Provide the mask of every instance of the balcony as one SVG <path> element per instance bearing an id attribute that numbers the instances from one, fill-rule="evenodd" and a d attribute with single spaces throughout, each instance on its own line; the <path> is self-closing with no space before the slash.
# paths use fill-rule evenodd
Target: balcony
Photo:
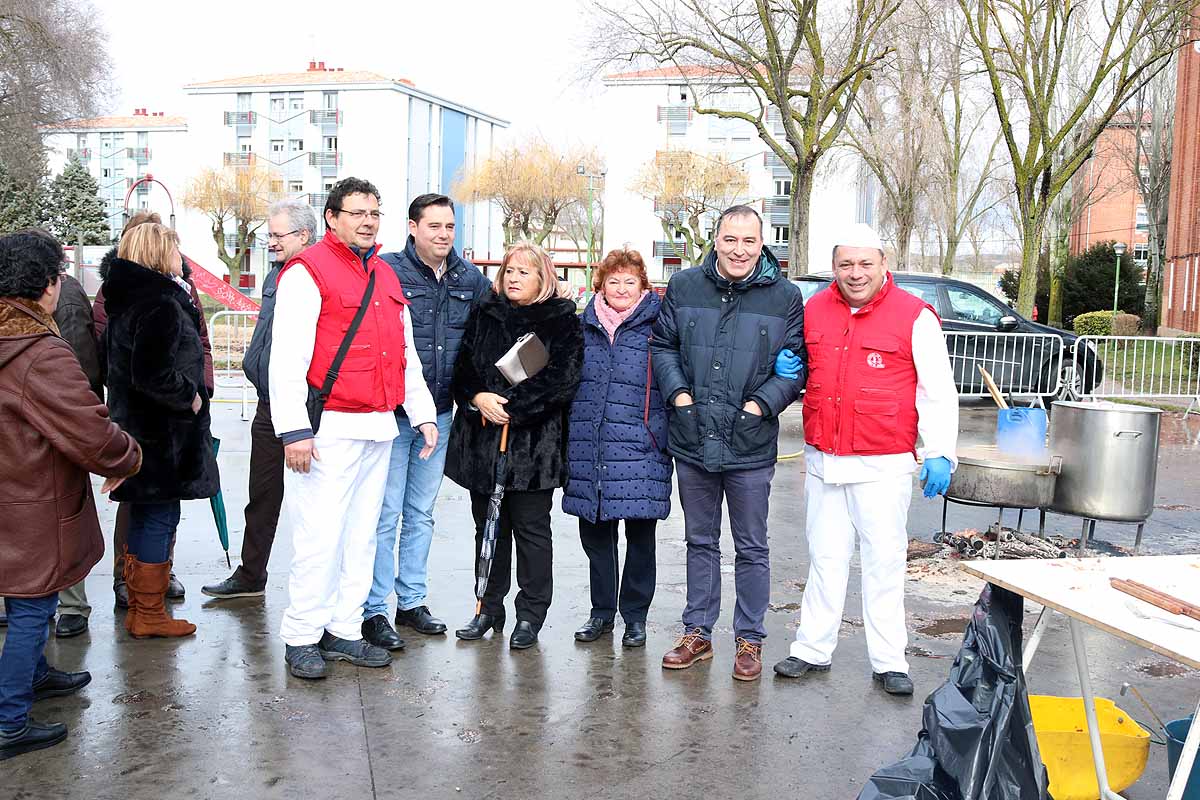
<path id="1" fill-rule="evenodd" d="M 323 151 L 319 152 L 310 152 L 308 162 L 310 166 L 325 167 L 330 167 L 335 168 L 341 166 L 341 154 L 336 151 Z"/>
<path id="2" fill-rule="evenodd" d="M 775 153 L 768 150 L 764 155 L 764 166 L 771 171 L 773 176 L 780 177 L 791 177 L 791 171 Z"/>
<path id="3" fill-rule="evenodd" d="M 329 194 L 328 192 L 323 192 L 319 193 L 309 193 L 307 196 L 309 205 L 320 212 L 325 207 Z"/>
<path id="4" fill-rule="evenodd" d="M 661 218 L 672 219 L 677 219 L 684 214 L 685 210 L 683 204 L 679 203 L 661 202 L 655 198 L 653 206 L 654 213 Z"/>
<path id="5" fill-rule="evenodd" d="M 773 245 L 768 245 L 768 247 L 771 252 L 782 265 L 787 265 L 789 258 L 789 244 L 775 244 Z"/>
<path id="6" fill-rule="evenodd" d="M 787 225 L 790 223 L 791 201 L 791 196 L 777 196 L 775 197 L 767 198 L 764 203 L 766 215 L 772 225 Z"/>
<path id="7" fill-rule="evenodd" d="M 666 122 L 668 126 L 668 132 L 672 135 L 682 135 L 686 134 L 688 124 L 692 117 L 692 107 L 688 105 L 670 105 L 657 107 L 657 122 Z"/>
<path id="8" fill-rule="evenodd" d="M 68 158 L 76 158 L 81 161 L 88 161 L 92 155 L 92 150 L 89 148 L 83 148 L 79 149 L 68 149 L 66 152 Z"/>
<path id="9" fill-rule="evenodd" d="M 224 126 L 245 125 L 254 125 L 256 122 L 256 114 L 252 111 L 226 111 L 224 114 Z"/>
<path id="10" fill-rule="evenodd" d="M 237 247 L 237 233 L 225 233 L 225 247 L 228 252 L 232 253 Z M 256 237 L 251 237 L 248 242 L 248 246 L 251 250 L 255 249 L 260 245 Z"/>
<path id="11" fill-rule="evenodd" d="M 149 162 L 151 156 L 151 152 L 149 148 L 141 147 L 143 148 L 126 148 L 126 157 L 134 160 L 140 164 L 145 164 Z"/>
<path id="12" fill-rule="evenodd" d="M 652 253 L 653 257 L 674 257 L 681 258 L 686 257 L 686 244 L 682 242 L 655 241 L 652 245 Z"/>
<path id="13" fill-rule="evenodd" d="M 309 110 L 309 117 L 310 125 L 336 126 L 340 125 L 341 117 L 341 112 L 337 110 Z"/>
<path id="14" fill-rule="evenodd" d="M 241 167 L 250 166 L 254 163 L 255 155 L 251 152 L 226 152 L 224 155 L 224 165 L 227 166 Z"/>

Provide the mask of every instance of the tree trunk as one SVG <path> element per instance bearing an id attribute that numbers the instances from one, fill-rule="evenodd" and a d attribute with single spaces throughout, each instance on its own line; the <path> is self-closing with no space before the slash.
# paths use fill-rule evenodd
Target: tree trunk
<path id="1" fill-rule="evenodd" d="M 911 243 L 915 224 L 911 219 L 897 220 L 896 244 L 897 258 L 896 269 L 904 271 L 913 271 L 910 261 L 911 255 Z"/>
<path id="2" fill-rule="evenodd" d="M 1148 237 L 1148 261 L 1146 269 L 1146 286 L 1143 311 L 1143 331 L 1149 335 L 1156 335 L 1160 319 L 1161 293 L 1161 238 L 1158 234 L 1158 225 L 1151 225 Z"/>
<path id="3" fill-rule="evenodd" d="M 1067 232 L 1065 228 L 1055 237 L 1051 247 L 1049 270 L 1050 279 L 1047 324 L 1054 327 L 1063 328 L 1062 305 L 1062 282 L 1065 276 L 1066 263 L 1069 253 L 1069 242 Z"/>
<path id="4" fill-rule="evenodd" d="M 791 226 L 789 242 L 788 277 L 792 278 L 808 274 L 810 210 L 814 178 L 814 165 L 803 160 L 802 154 L 797 170 L 793 175 L 791 210 Z"/>
<path id="5" fill-rule="evenodd" d="M 960 243 L 952 237 L 948 237 L 945 249 L 942 255 L 941 268 L 942 275 L 953 275 L 958 245 Z"/>
<path id="6" fill-rule="evenodd" d="M 1032 318 L 1035 305 L 1038 282 L 1038 264 L 1042 248 L 1041 247 L 1045 225 L 1046 205 L 1039 203 L 1032 210 L 1022 212 L 1022 249 L 1019 290 L 1016 310 L 1027 318 Z"/>

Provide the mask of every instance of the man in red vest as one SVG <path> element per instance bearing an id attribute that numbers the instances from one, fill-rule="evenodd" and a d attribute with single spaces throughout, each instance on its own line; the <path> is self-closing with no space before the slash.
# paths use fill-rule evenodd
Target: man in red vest
<path id="1" fill-rule="evenodd" d="M 361 608 L 371 588 L 378 521 L 386 484 L 392 442 L 398 434 L 395 410 L 402 406 L 411 425 L 424 436 L 423 459 L 433 452 L 438 434 L 435 404 L 423 378 L 402 289 L 394 271 L 379 257 L 376 239 L 381 217 L 379 191 L 365 179 L 345 178 L 330 190 L 324 211 L 327 230 L 323 239 L 291 260 L 279 274 L 269 375 L 269 394 L 275 431 L 285 446 L 284 504 L 293 529 L 293 555 L 289 580 L 289 604 L 280 627 L 290 673 L 298 678 L 325 678 L 327 661 L 344 660 L 359 666 L 382 667 L 392 662 L 390 653 L 361 639 Z M 324 385 L 339 351 L 356 319 L 360 320 L 319 417 L 310 414 L 308 396 Z"/>
<path id="2" fill-rule="evenodd" d="M 803 405 L 806 469 L 806 527 L 810 564 L 797 635 L 789 656 L 774 666 L 776 674 L 792 678 L 829 670 L 839 631 L 856 535 L 860 543 L 864 624 L 874 679 L 890 694 L 910 695 L 913 691 L 905 655 L 907 639 L 903 598 L 908 537 L 906 527 L 920 434 L 924 464 L 920 477 L 926 498 L 946 492 L 954 466 L 958 425 L 958 397 L 939 320 L 931 306 L 894 285 L 878 235 L 868 225 L 856 224 L 842 232 L 833 251 L 834 283 L 812 297 L 804 310 L 808 379 Z"/>

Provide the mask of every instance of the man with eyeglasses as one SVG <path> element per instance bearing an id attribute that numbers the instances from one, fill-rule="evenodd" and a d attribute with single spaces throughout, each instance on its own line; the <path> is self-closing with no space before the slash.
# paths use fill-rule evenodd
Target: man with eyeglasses
<path id="1" fill-rule="evenodd" d="M 395 272 L 378 255 L 377 235 L 382 217 L 379 191 L 367 180 L 346 177 L 330 190 L 323 213 L 328 230 L 322 240 L 286 264 L 279 277 L 269 372 L 269 391 L 274 430 L 284 444 L 284 499 L 293 533 L 293 556 L 289 578 L 289 602 L 281 627 L 290 674 L 307 680 L 326 677 L 328 661 L 343 660 L 363 667 L 386 667 L 392 654 L 361 638 L 362 609 L 371 588 L 378 523 L 383 502 L 393 440 L 399 435 L 395 410 L 402 406 L 409 425 L 424 437 L 420 458 L 429 458 L 438 443 L 435 403 L 423 377 L 421 360 L 416 356 L 408 305 Z M 340 349 L 344 356 L 339 368 L 333 369 Z M 323 402 L 309 402 L 317 391 Z"/>
<path id="2" fill-rule="evenodd" d="M 241 551 L 242 562 L 230 577 L 218 583 L 202 587 L 203 594 L 220 599 L 264 596 L 267 578 L 267 567 L 275 536 L 284 492 L 284 448 L 274 431 L 269 400 L 268 369 L 272 340 L 275 299 L 279 274 L 284 266 L 317 239 L 317 220 L 315 212 L 307 203 L 297 199 L 285 199 L 272 204 L 268 210 L 268 253 L 272 266 L 264 281 L 261 306 L 251 341 L 243 358 L 243 370 L 257 392 L 258 406 L 251 427 L 251 446 L 248 491 L 249 498 L 244 514 L 246 522 Z"/>

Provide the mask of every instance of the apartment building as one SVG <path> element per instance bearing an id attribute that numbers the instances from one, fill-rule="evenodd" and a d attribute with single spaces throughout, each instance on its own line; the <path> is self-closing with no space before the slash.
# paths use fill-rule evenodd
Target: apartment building
<path id="1" fill-rule="evenodd" d="M 646 165 L 675 151 L 687 151 L 740 165 L 746 173 L 749 189 L 739 201 L 755 206 L 763 213 L 766 243 L 781 261 L 787 262 L 790 236 L 791 173 L 759 137 L 752 123 L 695 113 L 692 91 L 703 92 L 702 102 L 731 110 L 760 108 L 758 101 L 747 89 L 698 68 L 680 69 L 672 67 L 612 74 L 603 78 L 605 129 L 600 139 L 608 172 L 605 183 L 605 247 L 610 248 L 628 244 L 643 253 L 655 279 L 664 279 L 683 265 L 681 240 L 666 239 L 655 199 L 642 196 L 633 189 Z M 858 158 L 847 154 L 826 157 L 819 170 L 812 197 L 810 235 L 807 259 L 808 271 L 829 270 L 833 237 L 838 226 L 857 221 L 875 224 L 875 182 Z M 770 108 L 767 121 L 782 141 L 782 119 Z M 705 220 L 709 228 L 715 221 L 715 214 Z"/>
<path id="2" fill-rule="evenodd" d="M 1178 62 L 1171 183 L 1166 244 L 1166 263 L 1162 280 L 1161 329 L 1163 333 L 1200 333 L 1200 42 L 1179 50 Z"/>
<path id="3" fill-rule="evenodd" d="M 1071 255 L 1078 255 L 1097 243 L 1115 241 L 1126 244 L 1136 264 L 1144 267 L 1148 260 L 1149 218 L 1132 171 L 1138 126 L 1128 115 L 1115 118 L 1101 134 L 1088 161 L 1074 176 L 1072 190 L 1079 212 L 1068 236 Z"/>

